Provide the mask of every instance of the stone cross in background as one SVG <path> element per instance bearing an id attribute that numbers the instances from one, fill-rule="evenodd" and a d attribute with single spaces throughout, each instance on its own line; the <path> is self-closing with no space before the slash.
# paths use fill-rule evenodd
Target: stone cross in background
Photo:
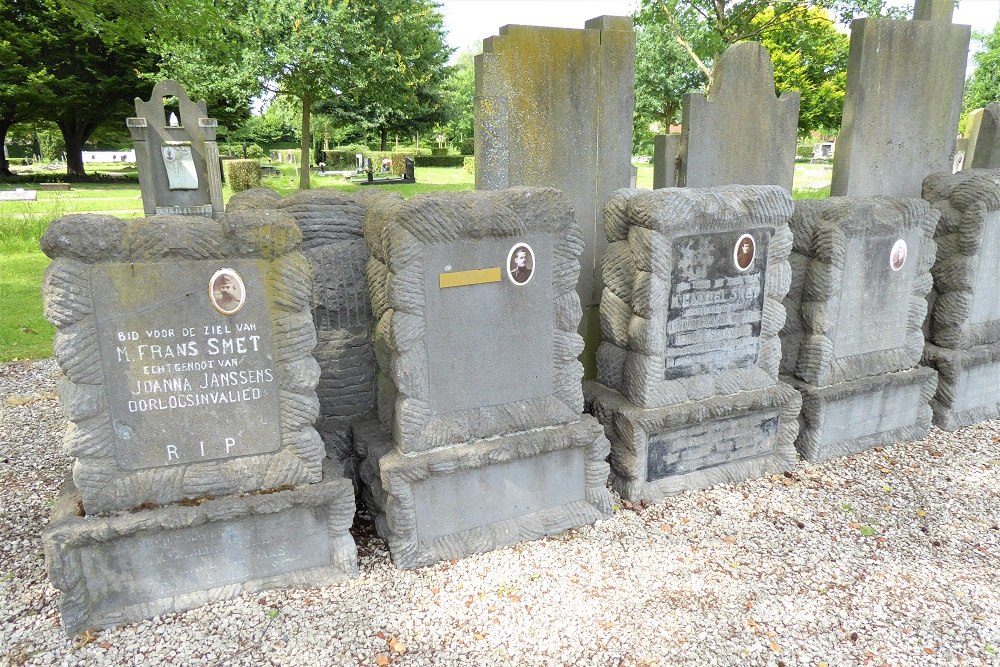
<path id="1" fill-rule="evenodd" d="M 597 308 L 602 288 L 599 259 L 606 244 L 599 230 L 603 205 L 615 190 L 630 186 L 634 87 L 635 36 L 629 18 L 605 16 L 586 21 L 584 30 L 510 25 L 484 41 L 483 53 L 476 57 L 475 129 L 476 189 L 495 190 L 515 186 L 549 186 L 566 192 L 583 233 L 584 249 L 581 278 L 577 290 L 584 308 L 582 331 L 586 340 L 585 371 L 591 376 L 598 342 Z"/>
<path id="2" fill-rule="evenodd" d="M 863 18 L 852 21 L 847 84 L 842 125 L 836 149 L 831 192 L 833 196 L 863 196 L 920 197 L 922 181 L 927 174 L 951 170 L 960 110 L 971 27 L 951 24 L 953 0 L 916 0 L 914 21 Z"/>
<path id="3" fill-rule="evenodd" d="M 778 185 L 790 191 L 792 187 L 800 97 L 800 92 L 786 92 L 776 97 L 772 62 L 767 50 L 757 42 L 743 42 L 732 46 L 724 52 L 715 67 L 712 84 L 707 96 L 698 92 L 684 95 L 682 131 L 677 147 L 678 166 L 675 183 L 666 182 L 664 186 L 708 187 L 733 184 L 758 185 Z M 656 178 L 655 167 L 663 161 L 654 161 L 654 182 Z M 669 153 L 664 157 L 667 163 L 671 162 Z"/>
<path id="4" fill-rule="evenodd" d="M 218 148 L 216 142 L 217 120 L 208 117 L 206 102 L 193 103 L 178 82 L 167 80 L 156 83 L 149 102 L 135 98 L 136 116 L 126 121 L 134 143 L 145 215 L 190 215 L 217 218 L 222 216 L 224 209 Z M 172 112 L 167 117 L 163 99 L 175 96 L 178 100 L 180 116 Z"/>

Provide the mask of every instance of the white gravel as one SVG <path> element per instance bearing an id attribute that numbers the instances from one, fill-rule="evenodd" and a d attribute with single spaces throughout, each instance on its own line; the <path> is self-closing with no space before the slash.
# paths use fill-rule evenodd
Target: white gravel
<path id="1" fill-rule="evenodd" d="M 64 637 L 58 619 L 58 593 L 47 582 L 39 536 L 56 493 L 72 462 L 60 451 L 64 424 L 55 393 L 59 371 L 50 360 L 0 365 L 0 665 L 814 665 L 1000 665 L 1000 420 L 947 434 L 934 429 L 928 438 L 818 465 L 801 463 L 790 474 L 684 494 L 645 508 L 622 508 L 612 519 L 555 537 L 413 571 L 396 570 L 383 543 L 363 525 L 358 535 L 361 570 L 359 579 L 320 589 L 270 591 L 114 629 Z"/>

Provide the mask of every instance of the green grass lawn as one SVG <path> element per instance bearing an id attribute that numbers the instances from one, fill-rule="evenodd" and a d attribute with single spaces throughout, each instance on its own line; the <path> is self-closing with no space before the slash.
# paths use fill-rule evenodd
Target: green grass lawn
<path id="1" fill-rule="evenodd" d="M 39 250 L 39 240 L 50 222 L 67 214 L 91 212 L 126 217 L 141 217 L 142 205 L 139 187 L 134 184 L 73 184 L 70 191 L 38 191 L 38 202 L 0 202 L 0 362 L 51 356 L 53 330 L 42 315 L 41 284 L 44 271 L 50 260 Z M 311 176 L 312 188 L 329 187 L 348 192 L 374 187 L 397 192 L 406 197 L 425 192 L 474 190 L 474 176 L 461 168 L 422 167 L 416 170 L 417 183 L 364 186 L 349 182 L 340 176 Z M 822 198 L 829 195 L 830 165 L 796 164 L 794 198 Z M 289 167 L 284 167 L 281 176 L 266 178 L 261 185 L 286 195 L 298 190 L 298 179 Z M 652 188 L 653 168 L 651 163 L 639 163 L 637 167 L 637 188 Z M 223 197 L 228 200 L 232 193 L 226 186 Z M 13 186 L 0 186 L 0 189 L 13 189 Z"/>

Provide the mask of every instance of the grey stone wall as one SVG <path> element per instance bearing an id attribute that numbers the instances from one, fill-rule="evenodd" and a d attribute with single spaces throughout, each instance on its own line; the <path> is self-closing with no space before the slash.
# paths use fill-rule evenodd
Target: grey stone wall
<path id="1" fill-rule="evenodd" d="M 65 439 L 66 452 L 75 458 L 73 478 L 88 514 L 128 509 L 144 504 L 166 504 L 190 497 L 250 491 L 320 481 L 323 445 L 313 426 L 319 408 L 315 391 L 320 369 L 310 353 L 316 341 L 308 306 L 313 283 L 307 261 L 297 250 L 302 236 L 292 219 L 275 211 L 230 214 L 218 221 L 166 215 L 144 220 L 126 220 L 100 215 L 70 215 L 52 223 L 41 240 L 42 248 L 54 260 L 46 272 L 43 290 L 46 317 L 57 327 L 53 351 L 65 376 L 61 391 L 65 414 L 71 423 Z M 209 278 L 222 266 L 246 277 L 244 308 L 225 317 L 209 306 Z"/>
<path id="2" fill-rule="evenodd" d="M 604 260 L 606 283 L 601 305 L 602 344 L 598 354 L 598 382 L 622 393 L 638 407 L 659 407 L 738 391 L 764 388 L 776 383 L 781 355 L 778 335 L 786 316 L 781 302 L 789 287 L 791 238 L 787 223 L 793 207 L 787 192 L 776 186 L 729 186 L 707 189 L 619 190 L 605 208 L 605 229 L 609 244 Z M 745 233 L 756 238 L 754 263 L 743 271 L 734 265 L 734 248 Z"/>

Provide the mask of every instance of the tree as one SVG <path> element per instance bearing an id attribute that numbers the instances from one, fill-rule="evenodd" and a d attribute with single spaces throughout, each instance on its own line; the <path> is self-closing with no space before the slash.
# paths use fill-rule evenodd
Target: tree
<path id="1" fill-rule="evenodd" d="M 452 67 L 443 85 L 444 97 L 446 132 L 452 141 L 457 141 L 461 144 L 469 144 L 474 132 L 474 100 L 475 90 L 474 55 L 472 51 L 467 50 L 460 53 L 455 63 Z"/>
<path id="2" fill-rule="evenodd" d="M 1000 21 L 994 27 L 991 33 L 976 35 L 982 42 L 982 48 L 973 56 L 976 67 L 966 85 L 963 106 L 966 114 L 973 109 L 984 107 L 993 102 L 1000 101 Z"/>
<path id="3" fill-rule="evenodd" d="M 647 125 L 653 122 L 662 124 L 665 128 L 677 121 L 683 95 L 702 86 L 706 80 L 702 72 L 695 66 L 682 46 L 678 43 L 669 27 L 661 23 L 647 23 L 637 25 L 636 46 L 636 69 L 635 110 L 638 124 Z"/>

